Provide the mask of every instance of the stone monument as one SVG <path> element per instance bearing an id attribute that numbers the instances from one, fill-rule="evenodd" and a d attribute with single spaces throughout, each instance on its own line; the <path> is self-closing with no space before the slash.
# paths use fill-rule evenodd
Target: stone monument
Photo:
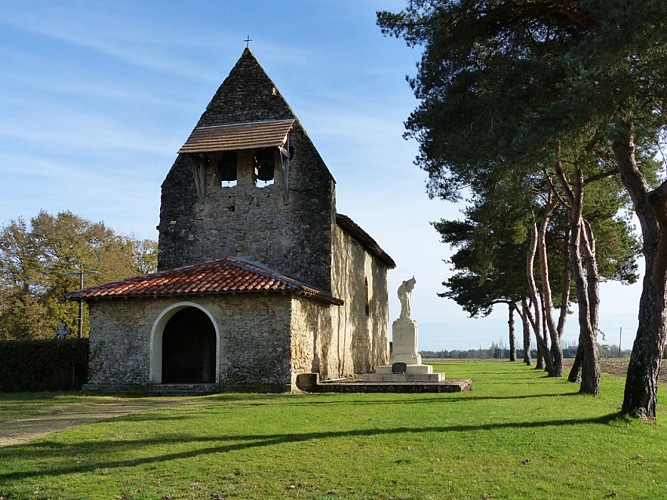
<path id="1" fill-rule="evenodd" d="M 433 373 L 432 366 L 422 364 L 421 356 L 418 352 L 418 338 L 416 321 L 411 319 L 411 294 L 417 281 L 414 276 L 410 279 L 403 281 L 399 287 L 397 292 L 401 307 L 400 317 L 392 323 L 392 350 L 390 360 L 391 364 L 378 366 L 375 373 L 363 375 L 364 382 L 441 382 L 444 378 L 443 373 Z"/>
<path id="2" fill-rule="evenodd" d="M 421 357 L 418 352 L 417 345 L 417 335 L 416 322 L 410 318 L 411 310 L 411 294 L 416 282 L 414 276 L 410 279 L 402 282 L 398 289 L 397 293 L 401 306 L 401 310 L 399 319 L 395 320 L 392 325 L 392 345 L 391 364 L 401 362 L 410 365 L 417 365 L 421 364 Z"/>

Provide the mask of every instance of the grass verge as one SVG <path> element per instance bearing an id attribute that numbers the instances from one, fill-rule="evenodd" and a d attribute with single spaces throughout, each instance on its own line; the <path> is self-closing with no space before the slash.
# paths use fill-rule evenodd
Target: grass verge
<path id="1" fill-rule="evenodd" d="M 578 396 L 578 387 L 515 362 L 448 362 L 434 366 L 452 378 L 472 378 L 474 392 L 454 394 L 355 394 L 248 395 L 232 394 L 205 397 L 160 410 L 144 411 L 110 421 L 87 424 L 54 433 L 34 442 L 0 449 L 0 498 L 461 498 L 667 498 L 667 426 L 667 408 L 661 402 L 657 425 L 618 418 L 617 413 L 622 398 L 623 378 L 603 376 L 601 397 Z M 2 395 L 1 405 L 13 401 L 16 412 L 21 405 L 19 396 Z"/>

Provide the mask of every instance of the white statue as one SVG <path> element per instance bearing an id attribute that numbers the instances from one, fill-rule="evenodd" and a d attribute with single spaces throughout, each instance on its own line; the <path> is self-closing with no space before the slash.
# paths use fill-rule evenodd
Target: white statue
<path id="1" fill-rule="evenodd" d="M 416 280 L 413 275 L 411 279 L 403 281 L 399 287 L 397 293 L 399 300 L 401 304 L 401 308 L 400 319 L 410 319 L 411 307 L 410 309 L 411 293 L 416 283 Z"/>

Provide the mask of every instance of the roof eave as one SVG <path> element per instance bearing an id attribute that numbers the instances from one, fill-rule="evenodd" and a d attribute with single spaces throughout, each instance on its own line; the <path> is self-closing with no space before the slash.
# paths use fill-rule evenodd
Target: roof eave
<path id="1" fill-rule="evenodd" d="M 322 294 L 311 293 L 303 290 L 268 290 L 264 291 L 252 290 L 247 291 L 219 292 L 168 294 L 115 294 L 96 296 L 91 297 L 81 296 L 74 297 L 70 296 L 66 296 L 66 300 L 87 303 L 108 300 L 149 299 L 174 298 L 193 297 L 206 297 L 244 295 L 297 295 L 338 306 L 344 305 L 344 300 L 335 297 Z"/>

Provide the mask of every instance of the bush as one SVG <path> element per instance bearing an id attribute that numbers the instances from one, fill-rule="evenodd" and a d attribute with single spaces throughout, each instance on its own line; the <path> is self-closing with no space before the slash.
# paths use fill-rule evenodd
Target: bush
<path id="1" fill-rule="evenodd" d="M 67 339 L 57 340 L 0 341 L 0 392 L 24 392 L 70 390 L 79 390 L 86 381 L 87 377 L 88 355 L 88 339 Z"/>

